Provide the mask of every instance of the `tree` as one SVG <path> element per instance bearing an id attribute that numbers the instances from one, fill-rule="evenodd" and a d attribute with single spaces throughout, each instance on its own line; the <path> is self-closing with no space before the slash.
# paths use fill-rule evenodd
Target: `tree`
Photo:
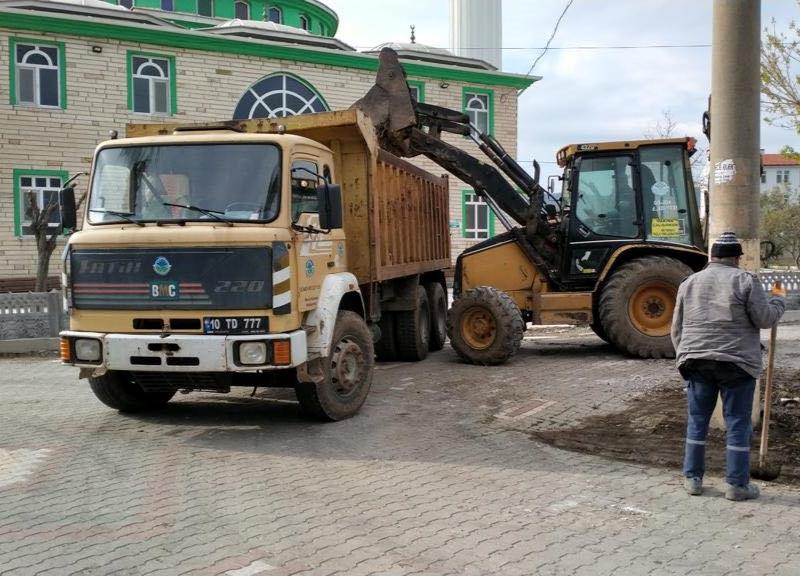
<path id="1" fill-rule="evenodd" d="M 765 99 L 763 105 L 767 114 L 765 121 L 776 126 L 791 129 L 800 134 L 800 78 L 797 73 L 798 64 L 800 64 L 800 28 L 795 20 L 790 21 L 787 32 L 776 32 L 774 19 L 773 30 L 765 29 L 765 38 L 762 42 L 761 55 L 761 69 L 762 93 Z M 800 0 L 796 1 L 800 7 Z"/>
<path id="2" fill-rule="evenodd" d="M 775 188 L 761 196 L 761 235 L 762 239 L 773 243 L 775 250 L 770 260 L 778 260 L 783 256 L 790 256 L 795 265 L 800 266 L 800 227 L 797 223 L 800 219 L 800 201 L 790 199 L 781 188 Z"/>
<path id="3" fill-rule="evenodd" d="M 61 226 L 51 226 L 51 217 L 57 212 L 59 207 L 57 198 L 53 196 L 48 204 L 40 209 L 36 193 L 31 192 L 24 195 L 23 199 L 26 212 L 30 219 L 30 228 L 36 242 L 37 250 L 37 271 L 34 292 L 46 292 L 50 260 L 56 245 L 58 237 L 61 232 Z M 76 209 L 79 209 L 85 196 L 77 202 Z"/>

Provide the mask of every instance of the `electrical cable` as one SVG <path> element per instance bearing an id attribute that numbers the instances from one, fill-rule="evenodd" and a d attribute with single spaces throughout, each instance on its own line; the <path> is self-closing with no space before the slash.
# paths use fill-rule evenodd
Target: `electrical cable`
<path id="1" fill-rule="evenodd" d="M 569 0 L 565 6 L 562 12 L 556 22 L 552 32 L 549 38 L 546 43 L 544 48 L 540 54 L 533 63 L 528 71 L 525 75 L 530 75 L 534 69 L 536 65 L 546 53 L 550 45 L 556 34 L 560 24 L 566 13 L 571 6 L 575 0 Z"/>

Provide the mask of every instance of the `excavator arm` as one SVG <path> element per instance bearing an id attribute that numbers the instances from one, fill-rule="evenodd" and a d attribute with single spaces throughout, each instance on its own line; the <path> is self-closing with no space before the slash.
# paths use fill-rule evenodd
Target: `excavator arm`
<path id="1" fill-rule="evenodd" d="M 351 106 L 361 110 L 373 122 L 380 145 L 397 156 L 408 157 L 423 155 L 472 187 L 489 205 L 496 215 L 515 236 L 523 248 L 550 280 L 557 281 L 556 236 L 548 225 L 544 205 L 545 189 L 518 164 L 492 136 L 479 132 L 465 113 L 438 106 L 416 102 L 412 99 L 404 71 L 395 51 L 385 47 L 380 53 L 376 82 L 366 95 Z M 471 138 L 494 165 L 487 164 L 441 138 L 443 131 Z"/>

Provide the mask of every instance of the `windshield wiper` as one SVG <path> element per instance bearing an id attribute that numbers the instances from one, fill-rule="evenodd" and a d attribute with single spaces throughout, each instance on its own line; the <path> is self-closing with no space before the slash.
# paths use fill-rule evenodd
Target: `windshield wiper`
<path id="1" fill-rule="evenodd" d="M 224 212 L 217 211 L 191 205 L 163 202 L 162 203 L 164 206 L 175 207 L 187 209 L 199 212 L 205 215 L 207 215 L 217 220 L 225 223 L 229 226 L 233 226 L 233 222 L 225 218 L 218 216 L 220 214 L 224 214 Z"/>
<path id="2" fill-rule="evenodd" d="M 127 213 L 118 211 L 101 209 L 90 209 L 89 212 L 94 212 L 113 215 L 135 224 L 138 226 L 144 227 L 146 225 L 144 223 L 131 217 L 133 213 Z"/>

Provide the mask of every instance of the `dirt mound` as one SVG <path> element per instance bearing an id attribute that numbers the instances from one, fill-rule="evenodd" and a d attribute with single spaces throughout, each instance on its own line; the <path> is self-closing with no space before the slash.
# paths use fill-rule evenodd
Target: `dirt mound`
<path id="1" fill-rule="evenodd" d="M 686 399 L 684 389 L 676 386 L 661 389 L 631 400 L 624 411 L 604 416 L 590 416 L 573 429 L 532 433 L 532 437 L 562 449 L 594 454 L 616 459 L 680 470 L 682 466 L 686 419 Z M 778 482 L 800 484 L 800 404 L 780 405 L 780 397 L 800 397 L 800 370 L 779 370 L 775 374 L 769 454 L 770 462 L 781 462 L 783 466 Z M 707 473 L 724 475 L 724 462 L 725 444 L 723 432 L 712 428 L 706 453 Z M 752 458 L 757 460 L 760 438 L 760 429 L 753 433 Z"/>

